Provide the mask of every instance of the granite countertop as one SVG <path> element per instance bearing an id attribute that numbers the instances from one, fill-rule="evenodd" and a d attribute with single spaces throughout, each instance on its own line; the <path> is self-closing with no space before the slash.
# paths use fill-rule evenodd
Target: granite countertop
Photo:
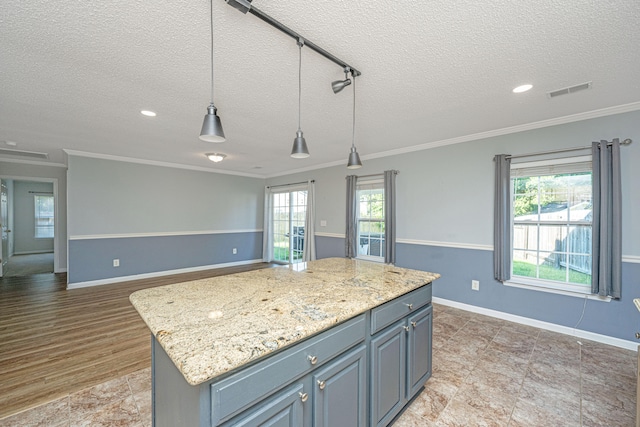
<path id="1" fill-rule="evenodd" d="M 196 385 L 233 370 L 281 348 L 299 341 L 440 278 L 440 274 L 400 268 L 384 264 L 344 258 L 331 258 L 321 260 L 235 274 L 135 291 L 129 298 L 153 334 L 189 384 Z"/>

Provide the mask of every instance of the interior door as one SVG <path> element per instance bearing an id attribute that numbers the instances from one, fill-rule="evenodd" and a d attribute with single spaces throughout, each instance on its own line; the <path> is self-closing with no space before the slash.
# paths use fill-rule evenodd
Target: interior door
<path id="1" fill-rule="evenodd" d="M 8 225 L 8 190 L 5 182 L 1 180 L 0 185 L 0 227 L 1 231 L 0 264 L 0 277 L 2 277 L 6 268 L 9 255 L 8 246 L 8 232 L 10 232 L 7 227 Z"/>

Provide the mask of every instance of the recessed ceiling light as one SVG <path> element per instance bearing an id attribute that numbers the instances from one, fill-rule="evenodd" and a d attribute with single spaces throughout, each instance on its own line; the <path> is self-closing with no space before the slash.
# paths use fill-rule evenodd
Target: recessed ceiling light
<path id="1" fill-rule="evenodd" d="M 150 117 L 155 117 L 157 115 L 156 112 L 148 110 L 142 110 L 139 112 L 143 115 Z"/>
<path id="2" fill-rule="evenodd" d="M 521 93 L 525 92 L 529 90 L 533 87 L 531 84 L 524 84 L 513 89 L 513 93 Z"/>
<path id="3" fill-rule="evenodd" d="M 11 146 L 17 146 L 17 143 L 13 141 L 5 141 L 6 145 Z"/>
<path id="4" fill-rule="evenodd" d="M 208 159 L 216 163 L 219 162 L 221 162 L 226 156 L 225 154 L 217 153 L 208 153 L 206 154 L 205 154 Z"/>

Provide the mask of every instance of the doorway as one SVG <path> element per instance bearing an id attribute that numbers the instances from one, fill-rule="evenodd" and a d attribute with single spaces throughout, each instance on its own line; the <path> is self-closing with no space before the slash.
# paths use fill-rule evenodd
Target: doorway
<path id="1" fill-rule="evenodd" d="M 296 263 L 302 261 L 305 241 L 305 224 L 307 204 L 307 190 L 289 190 L 291 191 L 274 192 L 272 195 L 273 199 L 272 224 L 273 235 L 272 244 L 273 261 L 285 263 Z"/>
<path id="2" fill-rule="evenodd" d="M 47 273 L 54 273 L 57 247 L 56 237 L 57 211 L 57 180 L 53 179 L 46 180 L 35 178 L 13 177 L 1 177 L 0 182 L 1 189 L 0 193 L 1 207 L 0 211 L 2 230 L 2 245 L 0 249 L 0 257 L 2 261 L 0 271 L 0 277 L 16 277 Z"/>

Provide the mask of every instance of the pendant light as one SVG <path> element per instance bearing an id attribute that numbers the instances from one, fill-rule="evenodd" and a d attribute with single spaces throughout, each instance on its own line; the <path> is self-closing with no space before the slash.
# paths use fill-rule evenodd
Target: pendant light
<path id="1" fill-rule="evenodd" d="M 211 23 L 210 27 L 211 33 L 211 100 L 210 104 L 207 108 L 207 113 L 204 117 L 204 121 L 199 138 L 204 141 L 209 142 L 220 143 L 225 141 L 225 136 L 220 119 L 217 115 L 217 110 L 213 103 L 214 95 L 214 73 L 213 50 L 213 0 L 211 0 Z"/>
<path id="2" fill-rule="evenodd" d="M 356 148 L 354 144 L 355 138 L 356 104 L 356 87 L 355 83 L 356 79 L 354 74 L 353 76 L 353 112 L 352 135 L 352 142 L 350 154 L 349 153 L 347 168 L 350 169 L 357 169 L 362 167 L 362 163 L 358 154 Z"/>
<path id="3" fill-rule="evenodd" d="M 299 94 L 298 117 L 298 128 L 292 149 L 291 154 L 291 158 L 306 158 L 310 156 L 307 146 L 300 124 L 301 120 L 301 51 L 304 44 L 304 40 L 300 38 L 297 43 L 299 50 Z"/>

